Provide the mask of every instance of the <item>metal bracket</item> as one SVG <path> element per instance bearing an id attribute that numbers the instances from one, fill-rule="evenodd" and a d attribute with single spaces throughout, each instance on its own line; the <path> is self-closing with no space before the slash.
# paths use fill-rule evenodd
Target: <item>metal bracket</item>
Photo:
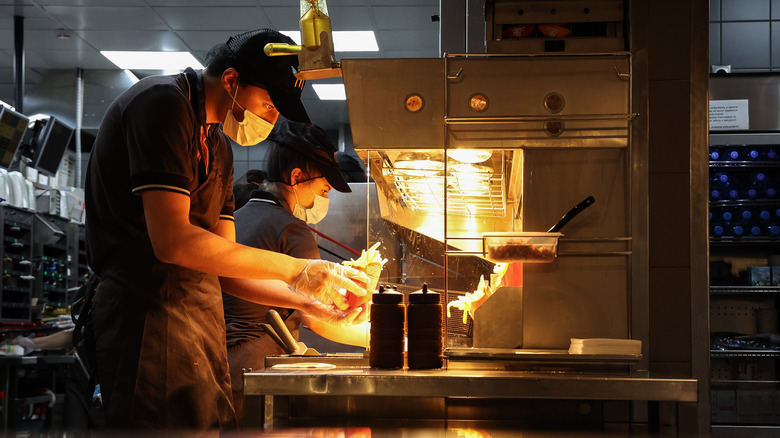
<path id="1" fill-rule="evenodd" d="M 624 79 L 630 79 L 631 75 L 630 73 L 622 73 L 618 70 L 617 66 L 614 66 L 614 68 L 618 77 Z"/>

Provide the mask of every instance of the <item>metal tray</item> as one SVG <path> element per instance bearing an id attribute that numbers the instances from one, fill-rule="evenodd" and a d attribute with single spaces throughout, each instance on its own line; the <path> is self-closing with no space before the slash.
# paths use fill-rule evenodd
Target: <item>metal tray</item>
<path id="1" fill-rule="evenodd" d="M 567 350 L 547 349 L 510 349 L 488 348 L 447 348 L 444 352 L 448 369 L 463 369 L 496 370 L 561 373 L 565 372 L 591 374 L 636 374 L 634 366 L 642 359 L 642 355 L 609 355 L 569 354 Z"/>

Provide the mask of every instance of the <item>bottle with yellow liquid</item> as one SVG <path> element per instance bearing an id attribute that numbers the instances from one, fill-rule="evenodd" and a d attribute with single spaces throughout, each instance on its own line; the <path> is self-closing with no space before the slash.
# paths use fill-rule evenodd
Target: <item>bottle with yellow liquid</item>
<path id="1" fill-rule="evenodd" d="M 329 17 L 325 0 L 300 0 L 300 7 L 301 17 L 299 22 L 300 26 L 302 45 L 306 48 L 312 50 L 318 49 L 321 45 L 320 34 L 324 31 L 331 35 L 331 22 Z M 330 52 L 334 53 L 332 39 L 329 45 Z"/>

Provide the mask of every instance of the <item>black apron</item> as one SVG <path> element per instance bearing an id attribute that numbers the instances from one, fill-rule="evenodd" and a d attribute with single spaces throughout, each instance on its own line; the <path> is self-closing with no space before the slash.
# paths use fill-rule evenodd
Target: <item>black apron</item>
<path id="1" fill-rule="evenodd" d="M 235 428 L 236 422 L 232 401 L 225 338 L 225 326 L 219 277 L 159 261 L 155 258 L 148 234 L 143 233 L 116 251 L 106 260 L 93 305 L 93 322 L 95 330 L 98 372 L 107 422 L 110 428 L 161 428 L 182 429 Z M 230 170 L 213 165 L 200 185 L 191 195 L 193 214 L 206 215 L 208 222 L 216 224 L 224 201 L 222 173 Z"/>

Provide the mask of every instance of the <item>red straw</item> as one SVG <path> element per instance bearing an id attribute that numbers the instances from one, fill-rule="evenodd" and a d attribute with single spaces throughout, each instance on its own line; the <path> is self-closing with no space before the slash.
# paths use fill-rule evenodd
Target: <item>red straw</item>
<path id="1" fill-rule="evenodd" d="M 359 257 L 361 253 L 335 240 L 326 235 L 311 227 L 309 227 L 309 229 L 318 235 L 335 244 L 349 251 Z"/>

